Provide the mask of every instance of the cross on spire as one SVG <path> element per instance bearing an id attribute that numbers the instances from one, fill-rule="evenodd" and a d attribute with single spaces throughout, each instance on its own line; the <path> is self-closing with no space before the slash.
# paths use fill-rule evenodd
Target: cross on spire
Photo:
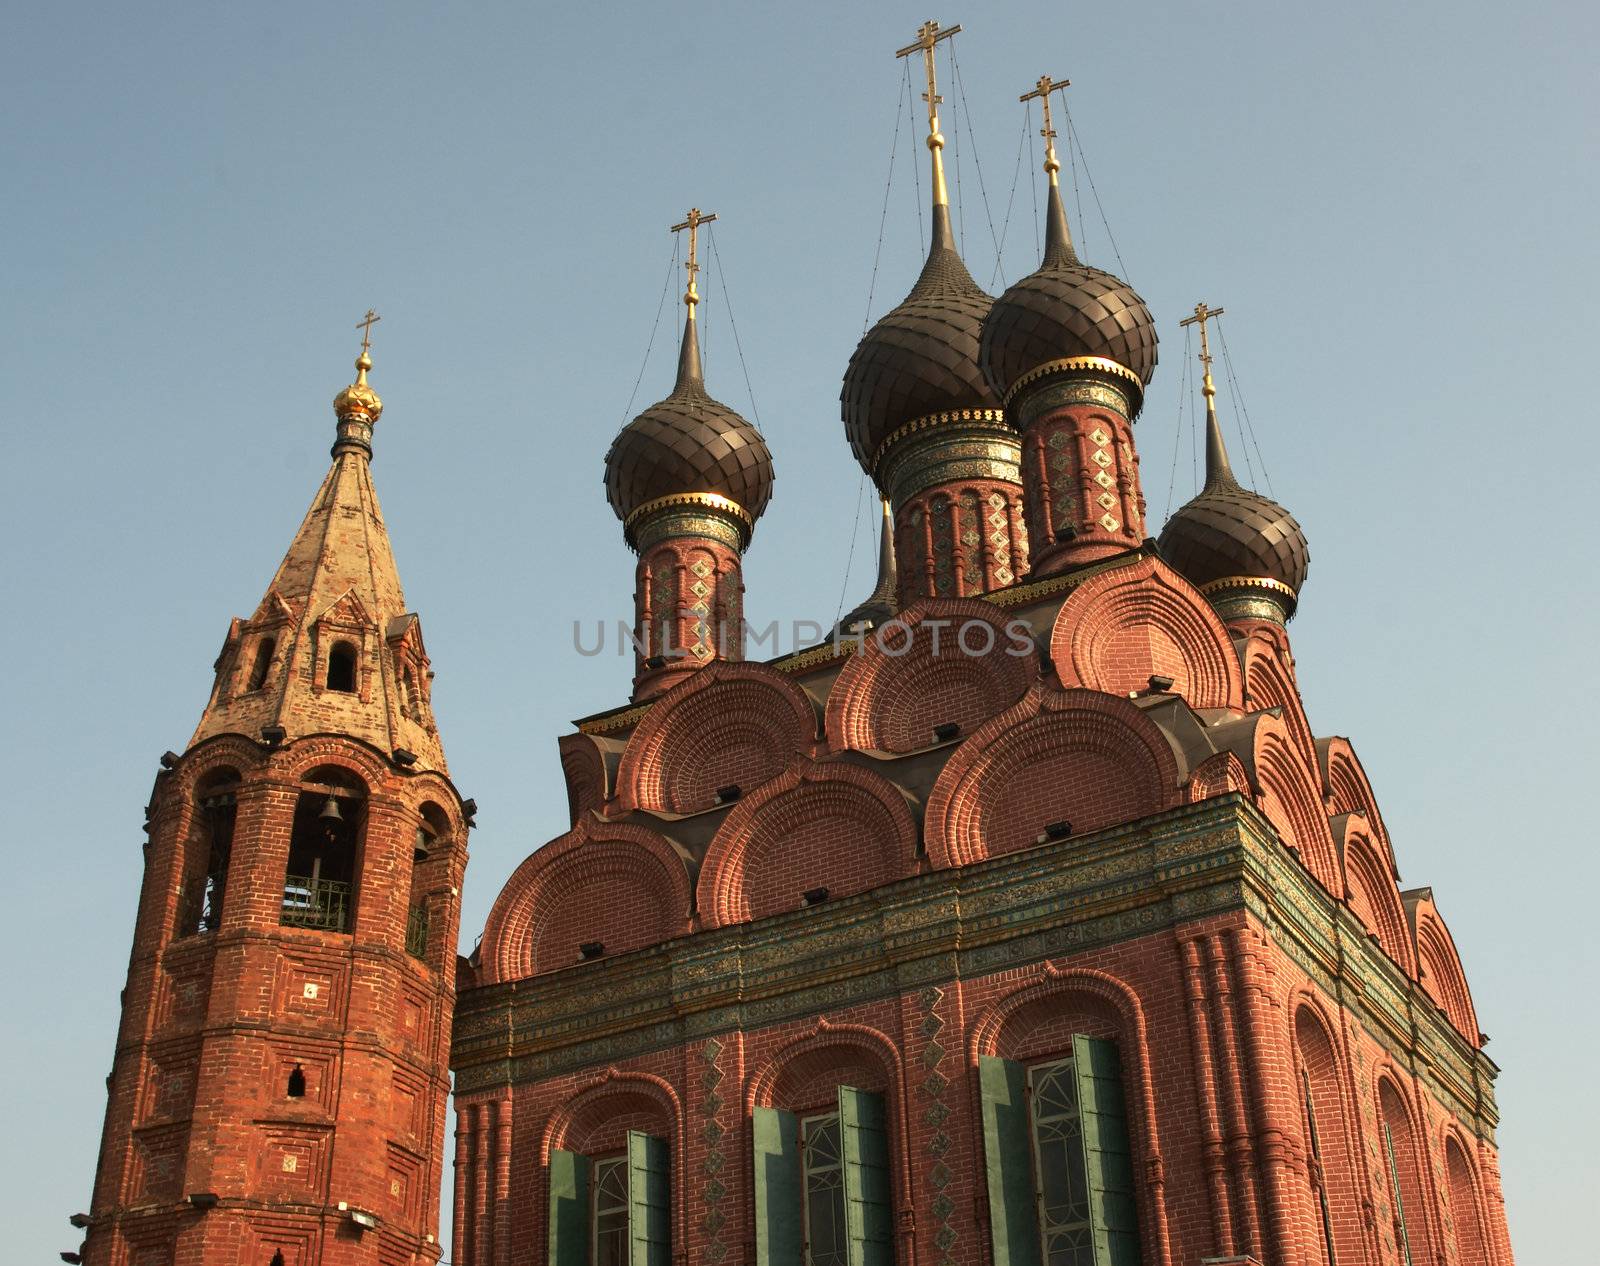
<path id="1" fill-rule="evenodd" d="M 941 29 L 936 20 L 930 20 L 918 27 L 918 41 L 896 51 L 896 58 L 903 58 L 920 51 L 924 57 L 927 85 L 923 98 L 928 104 L 929 132 L 927 143 L 932 155 L 932 179 L 934 207 L 949 206 L 941 155 L 944 139 L 939 130 L 938 105 L 943 100 L 937 91 L 935 57 L 935 50 L 938 43 L 952 37 L 963 29 L 959 24 Z"/>
<path id="2" fill-rule="evenodd" d="M 370 348 L 370 334 L 371 326 L 382 319 L 375 311 L 369 308 L 362 321 L 358 323 L 356 328 L 363 330 L 362 353 L 366 354 Z"/>
<path id="3" fill-rule="evenodd" d="M 1019 96 L 1019 102 L 1025 103 L 1034 98 L 1042 99 L 1043 125 L 1040 133 L 1046 143 L 1046 155 L 1044 167 L 1052 184 L 1057 183 L 1057 174 L 1061 167 L 1055 151 L 1054 140 L 1057 134 L 1053 127 L 1051 113 L 1051 96 L 1053 92 L 1070 86 L 1070 79 L 1054 80 L 1046 74 L 1040 76 L 1034 89 Z"/>
<path id="4" fill-rule="evenodd" d="M 1180 325 L 1185 327 L 1198 324 L 1201 344 L 1200 357 L 1204 373 L 1202 390 L 1209 403 L 1215 397 L 1215 389 L 1211 374 L 1212 357 L 1209 351 L 1207 323 L 1210 319 L 1221 316 L 1225 310 L 1221 308 L 1210 308 L 1203 301 L 1196 304 L 1193 315 L 1180 321 Z"/>
<path id="5" fill-rule="evenodd" d="M 687 229 L 689 233 L 689 243 L 686 262 L 687 284 L 684 301 L 688 308 L 689 319 L 693 320 L 699 298 L 696 283 L 696 276 L 700 267 L 697 261 L 698 233 L 700 226 L 713 222 L 718 218 L 716 213 L 703 213 L 696 207 L 691 207 L 684 221 L 672 226 L 671 231 L 675 233 Z"/>

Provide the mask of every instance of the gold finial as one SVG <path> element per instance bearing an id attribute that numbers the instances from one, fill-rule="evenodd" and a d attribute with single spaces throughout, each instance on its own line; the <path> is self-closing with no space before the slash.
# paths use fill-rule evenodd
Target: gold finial
<path id="1" fill-rule="evenodd" d="M 689 230 L 689 244 L 686 262 L 687 286 L 684 296 L 684 301 L 688 309 L 688 320 L 693 321 L 695 317 L 695 308 L 699 301 L 696 278 L 700 266 L 697 261 L 698 230 L 701 226 L 717 220 L 717 213 L 703 213 L 697 208 L 691 208 L 684 221 L 671 227 L 671 231 L 676 233 L 685 229 Z"/>
<path id="2" fill-rule="evenodd" d="M 1021 95 L 1018 100 L 1024 103 L 1035 98 L 1041 99 L 1043 115 L 1041 134 L 1046 143 L 1044 168 L 1052 185 L 1057 185 L 1060 164 L 1055 151 L 1054 140 L 1057 134 L 1052 125 L 1051 108 L 1051 96 L 1054 91 L 1070 86 L 1070 79 L 1054 80 L 1046 74 L 1040 77 L 1034 90 Z"/>
<path id="3" fill-rule="evenodd" d="M 927 84 L 923 98 L 928 104 L 929 132 L 927 143 L 932 155 L 934 206 L 948 206 L 948 200 L 941 155 L 944 139 L 939 130 L 938 106 L 942 100 L 936 85 L 935 48 L 938 43 L 952 37 L 963 29 L 959 24 L 941 29 L 936 20 L 929 20 L 917 29 L 918 41 L 897 51 L 896 58 L 902 58 L 920 51 L 924 56 Z"/>
<path id="4" fill-rule="evenodd" d="M 1203 301 L 1196 304 L 1193 315 L 1180 321 L 1180 325 L 1185 327 L 1198 324 L 1201 347 L 1199 358 L 1203 367 L 1203 393 L 1207 401 L 1208 411 L 1214 411 L 1215 389 L 1211 373 L 1212 356 L 1209 352 L 1207 322 L 1212 318 L 1222 315 L 1224 310 L 1220 308 L 1210 308 Z"/>
<path id="5" fill-rule="evenodd" d="M 336 414 L 341 422 L 357 421 L 366 424 L 367 438 L 370 438 L 370 424 L 376 422 L 382 411 L 383 405 L 377 393 L 367 384 L 367 373 L 373 367 L 370 355 L 371 327 L 382 318 L 370 307 L 361 322 L 355 327 L 363 332 L 362 348 L 355 362 L 357 373 L 356 381 L 337 395 L 334 402 Z"/>

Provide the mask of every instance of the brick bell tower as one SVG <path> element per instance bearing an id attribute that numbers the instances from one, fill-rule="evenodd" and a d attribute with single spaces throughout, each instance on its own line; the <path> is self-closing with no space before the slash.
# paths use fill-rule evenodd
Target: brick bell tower
<path id="1" fill-rule="evenodd" d="M 255 613 L 231 622 L 207 706 L 185 753 L 164 756 L 148 809 L 145 867 L 83 1261 L 99 1266 L 433 1264 L 440 1256 L 437 1238 L 459 904 L 471 810 L 451 784 L 429 701 L 431 673 L 417 615 L 408 611 L 370 473 L 372 431 L 383 405 L 368 383 L 371 312 L 354 383 L 336 396 L 337 433 L 331 468 Z"/>

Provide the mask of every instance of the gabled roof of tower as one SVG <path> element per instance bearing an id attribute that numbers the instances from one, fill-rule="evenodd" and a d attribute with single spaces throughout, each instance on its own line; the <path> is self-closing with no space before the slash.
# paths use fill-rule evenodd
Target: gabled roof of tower
<path id="1" fill-rule="evenodd" d="M 363 348 L 356 382 L 334 400 L 339 429 L 332 464 L 253 617 L 234 623 L 220 659 L 212 696 L 190 745 L 225 732 L 243 733 L 255 739 L 280 726 L 288 739 L 321 733 L 349 735 L 390 754 L 400 748 L 416 756 L 414 768 L 447 770 L 428 701 L 430 675 L 416 615 L 409 612 L 370 470 L 370 428 L 382 406 L 364 380 L 371 362 Z M 354 648 L 354 690 L 329 688 L 329 655 L 342 643 Z"/>

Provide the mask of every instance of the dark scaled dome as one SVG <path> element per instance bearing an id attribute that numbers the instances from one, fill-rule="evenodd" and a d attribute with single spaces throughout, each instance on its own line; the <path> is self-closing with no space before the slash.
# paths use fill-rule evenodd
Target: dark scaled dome
<path id="1" fill-rule="evenodd" d="M 965 410 L 998 410 L 1000 406 L 978 366 L 978 345 L 983 322 L 994 300 L 975 283 L 955 248 L 947 204 L 933 208 L 933 232 L 929 255 L 916 284 L 903 302 L 880 319 L 856 346 L 845 375 L 841 396 L 842 417 L 853 452 L 870 475 L 882 442 L 908 423 L 935 414 Z"/>
<path id="2" fill-rule="evenodd" d="M 668 397 L 644 410 L 617 435 L 606 457 L 607 498 L 618 517 L 626 522 L 641 506 L 671 496 L 709 494 L 736 502 L 753 525 L 769 501 L 774 480 L 772 457 L 759 431 L 734 410 L 709 396 L 704 386 L 695 321 L 686 320 L 676 385 Z"/>
<path id="3" fill-rule="evenodd" d="M 1170 565 L 1202 591 L 1215 596 L 1224 590 L 1261 589 L 1282 607 L 1285 618 L 1292 616 L 1309 568 L 1309 549 L 1304 533 L 1293 515 L 1277 502 L 1241 486 L 1233 476 L 1214 413 L 1208 418 L 1207 477 L 1203 490 L 1171 516 L 1158 538 L 1159 553 Z"/>
<path id="4" fill-rule="evenodd" d="M 995 301 L 983 328 L 979 360 L 991 389 L 1004 400 L 1027 375 L 1051 362 L 1078 357 L 1105 358 L 1132 372 L 1143 386 L 1151 381 L 1158 357 L 1156 328 L 1143 300 L 1129 285 L 1111 273 L 1080 263 L 1074 251 L 1058 186 L 1052 183 L 1048 193 L 1045 259 L 1038 270 L 1014 283 Z"/>

